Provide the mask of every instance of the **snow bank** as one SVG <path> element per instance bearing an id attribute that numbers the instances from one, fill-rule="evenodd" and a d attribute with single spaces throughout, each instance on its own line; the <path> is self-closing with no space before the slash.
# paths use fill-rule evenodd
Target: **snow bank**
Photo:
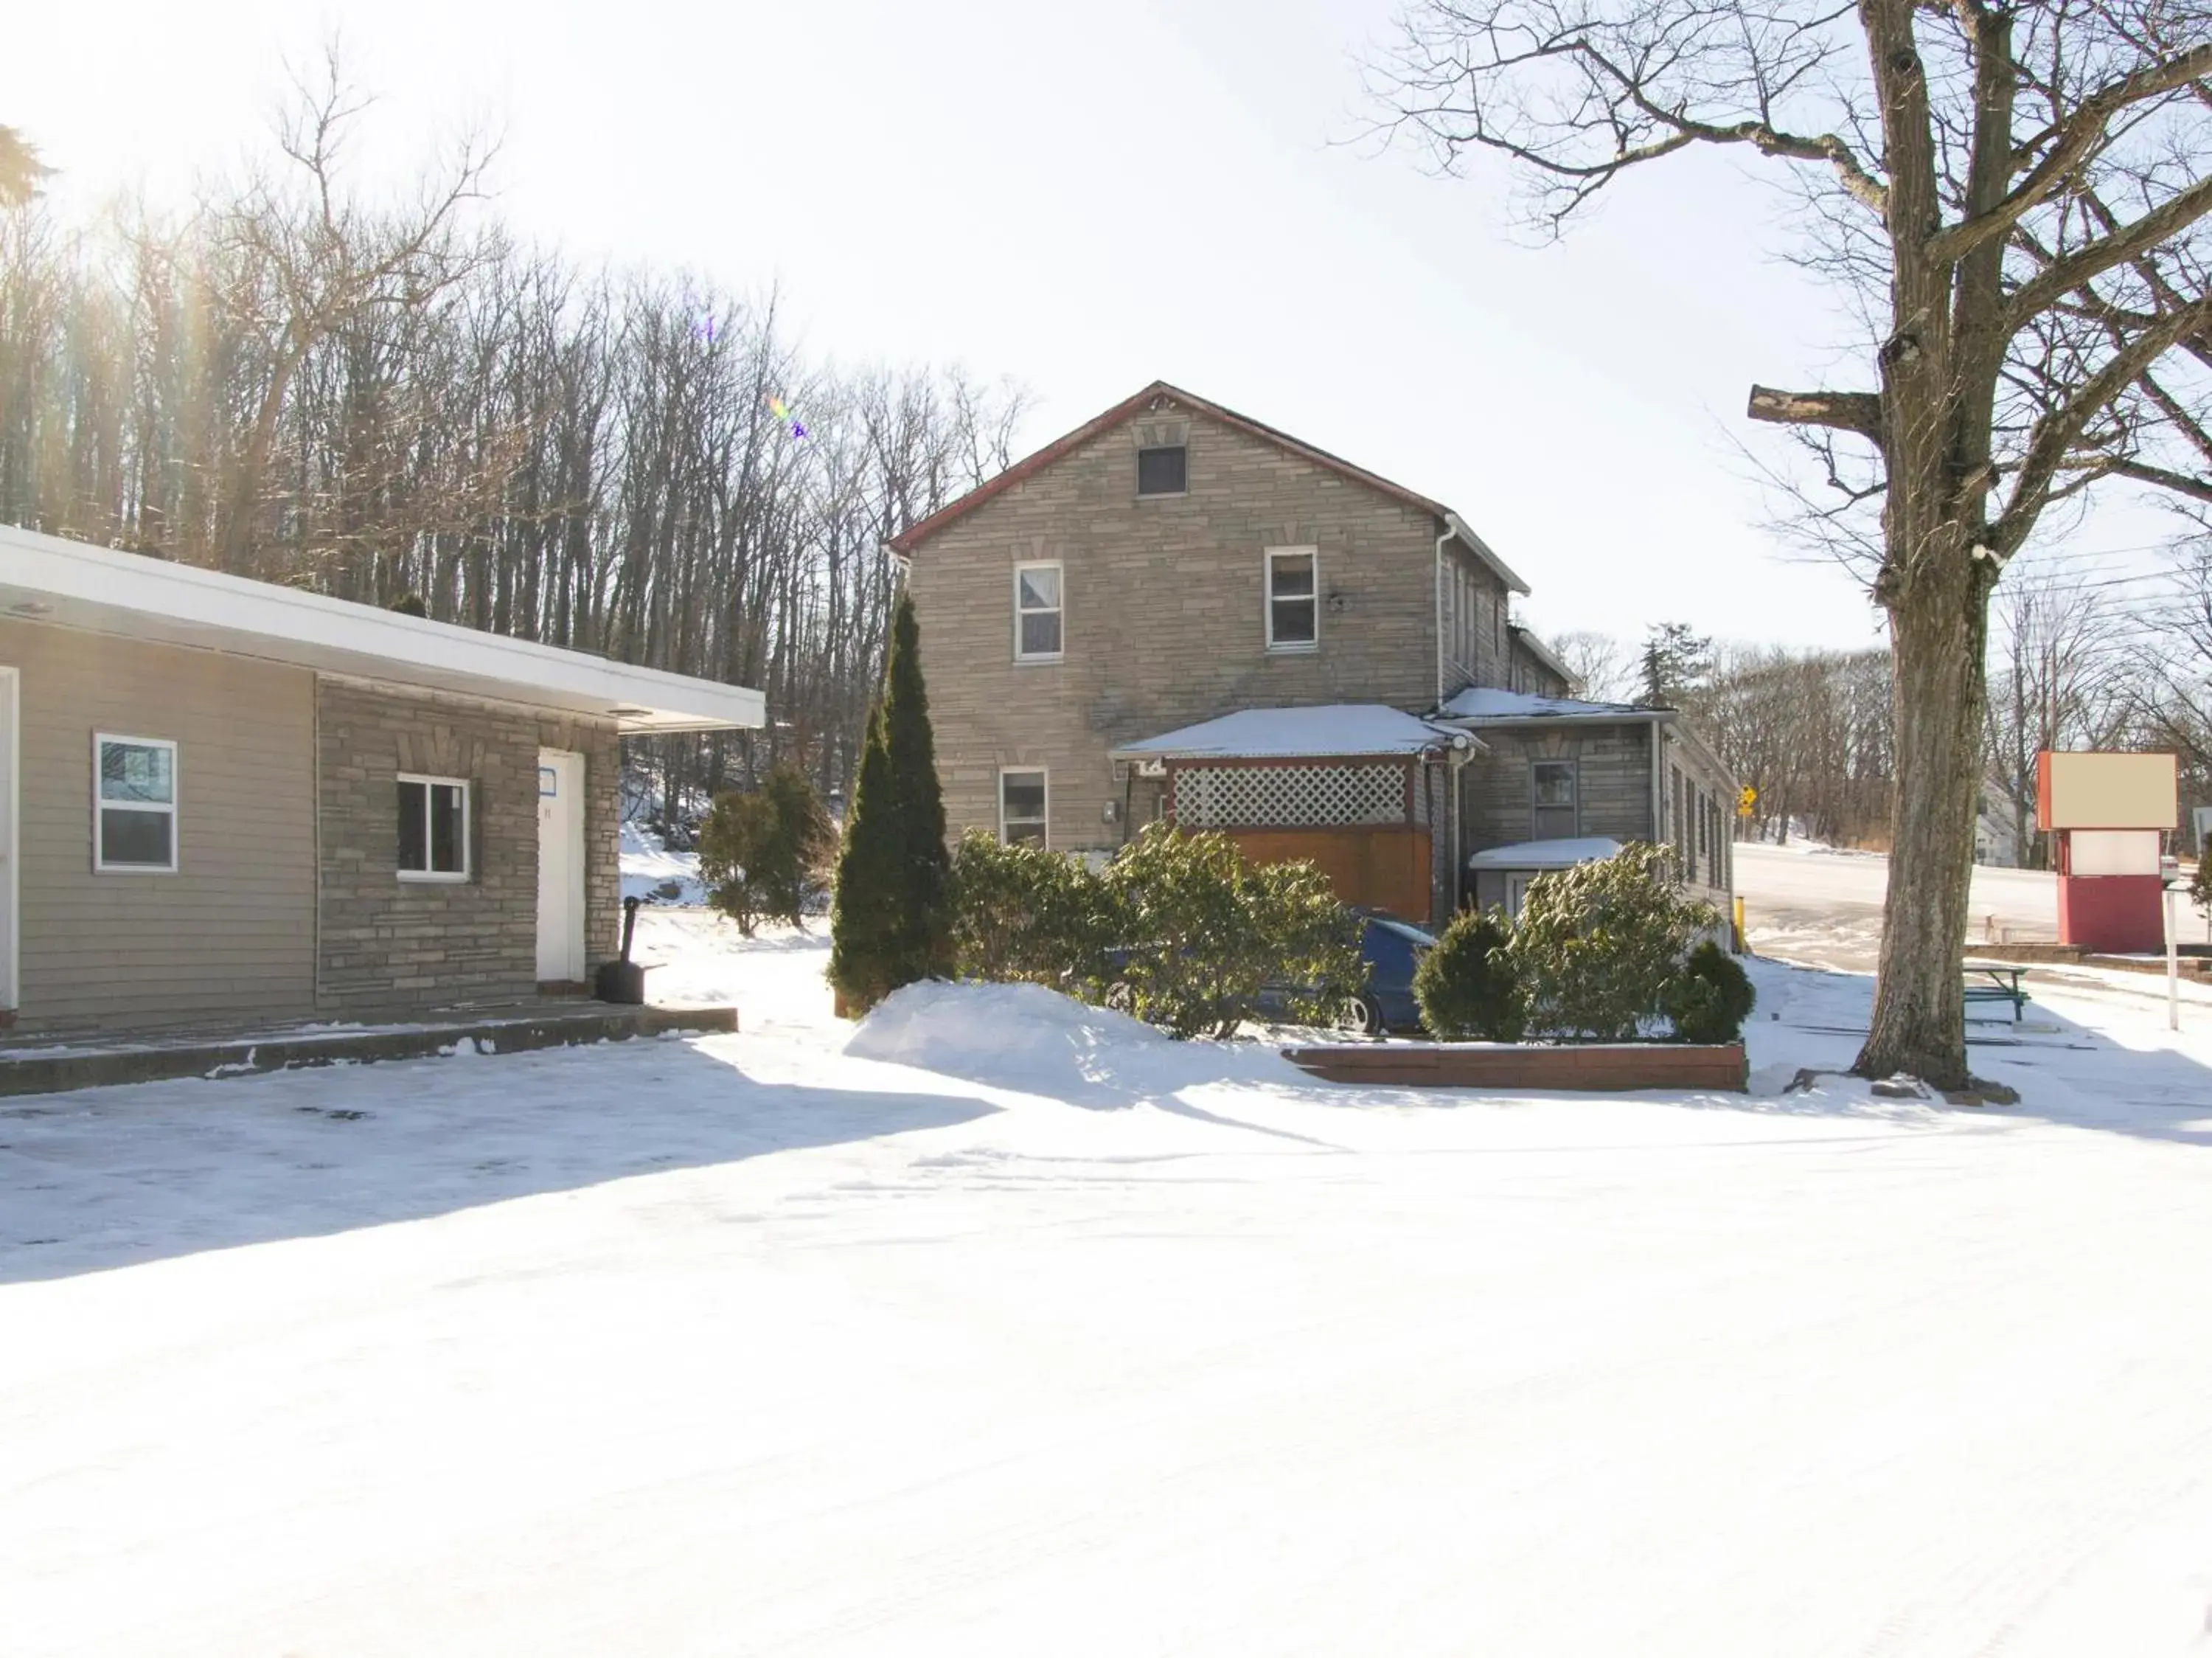
<path id="1" fill-rule="evenodd" d="M 1195 1085 L 1227 1081 L 1297 1083 L 1303 1076 L 1271 1049 L 1248 1043 L 1177 1041 L 1129 1015 L 1088 1005 L 1035 984 L 922 983 L 900 989 L 871 1012 L 844 1043 L 847 1056 L 912 1066 L 984 1084 L 1096 1105 L 1164 1098 Z"/>
<path id="2" fill-rule="evenodd" d="M 641 901 L 702 906 L 707 900 L 696 853 L 673 853 L 665 849 L 659 836 L 641 822 L 625 821 L 620 827 L 619 864 L 623 897 L 636 897 Z M 661 890 L 671 882 L 678 889 L 676 897 L 667 897 Z"/>

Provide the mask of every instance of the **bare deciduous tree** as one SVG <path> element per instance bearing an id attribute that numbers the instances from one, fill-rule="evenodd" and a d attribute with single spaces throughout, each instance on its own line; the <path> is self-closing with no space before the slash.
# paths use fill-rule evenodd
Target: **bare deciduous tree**
<path id="1" fill-rule="evenodd" d="M 1802 3 L 1801 0 L 1412 0 L 1395 50 L 1376 65 L 1391 129 L 1425 139 L 1447 167 L 1470 152 L 1494 152 L 1512 162 L 1535 221 L 1556 230 L 1625 174 L 1693 147 L 1719 147 L 1785 163 L 1805 207 L 1792 248 L 1856 302 L 1867 386 L 1797 393 L 1753 387 L 1749 415 L 1805 431 L 1842 498 L 1838 533 L 1865 537 L 1879 551 L 1871 590 L 1890 620 L 1898 773 L 1886 922 L 1872 1028 L 1856 1063 L 1862 1073 L 1910 1072 L 1946 1087 L 1968 1082 L 1960 972 L 1984 743 L 1987 607 L 1991 589 L 2050 506 L 2114 477 L 2182 490 L 2203 480 L 2205 450 L 2176 416 L 2212 320 L 2204 218 L 2212 210 L 2212 20 L 2199 0 Z M 1878 533 L 1846 521 L 1878 506 Z"/>
<path id="2" fill-rule="evenodd" d="M 1590 700 L 1627 702 L 1638 694 L 1641 683 L 1638 655 L 1634 649 L 1612 636 L 1595 631 L 1579 630 L 1556 634 L 1548 642 L 1549 647 L 1569 670 L 1571 694 Z"/>
<path id="3" fill-rule="evenodd" d="M 2023 570 L 2000 588 L 1994 607 L 1991 676 L 1986 719 L 1989 783 L 2007 811 L 2013 845 L 2022 867 L 2048 868 L 2042 844 L 2033 836 L 2039 751 L 2114 747 L 2124 742 L 2136 710 L 2119 621 L 2094 588 L 2049 571 Z"/>
<path id="4" fill-rule="evenodd" d="M 1721 648 L 1708 678 L 1687 701 L 1687 710 L 1739 780 L 1754 790 L 1753 814 L 1736 825 L 1741 834 L 1786 843 L 1795 824 L 1816 840 L 1859 846 L 1881 838 L 1887 827 L 1895 782 L 1891 728 L 1890 664 L 1883 651 L 1802 651 L 1738 645 Z"/>
<path id="5" fill-rule="evenodd" d="M 883 542 L 1006 461 L 1021 395 L 945 372 L 833 371 L 803 360 L 779 326 L 774 295 L 756 305 L 646 271 L 611 277 L 517 247 L 466 201 L 465 162 L 430 194 L 392 210 L 347 193 L 341 142 L 352 103 L 323 85 L 298 107 L 276 173 L 211 187 L 196 210 L 167 222 L 141 213 L 118 226 L 62 224 L 43 204 L 0 216 L 0 520 L 236 570 L 373 605 L 417 604 L 432 618 L 763 688 L 775 722 L 763 732 L 655 740 L 637 747 L 672 815 L 788 758 L 809 767 L 825 792 L 848 783 L 882 661 L 893 582 Z M 774 396 L 804 414 L 804 440 L 769 408 Z"/>

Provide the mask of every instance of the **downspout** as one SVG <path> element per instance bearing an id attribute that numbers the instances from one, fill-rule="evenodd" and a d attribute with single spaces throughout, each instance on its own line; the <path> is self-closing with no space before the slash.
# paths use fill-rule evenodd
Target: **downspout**
<path id="1" fill-rule="evenodd" d="M 1434 589 L 1432 595 L 1432 629 L 1435 643 L 1436 707 L 1441 710 L 1446 696 L 1444 643 L 1442 614 L 1444 588 L 1445 546 L 1455 533 L 1449 521 L 1445 520 L 1443 531 L 1435 542 Z"/>
<path id="2" fill-rule="evenodd" d="M 1472 746 L 1455 741 L 1446 776 L 1451 818 L 1452 875 L 1451 888 L 1455 915 L 1463 905 L 1464 856 L 1463 852 L 1463 786 L 1461 775 L 1471 756 Z"/>
<path id="3" fill-rule="evenodd" d="M 1663 844 L 1662 811 L 1664 801 L 1661 716 L 1656 712 L 1650 716 L 1650 726 L 1651 759 L 1650 770 L 1650 844 L 1656 847 Z"/>

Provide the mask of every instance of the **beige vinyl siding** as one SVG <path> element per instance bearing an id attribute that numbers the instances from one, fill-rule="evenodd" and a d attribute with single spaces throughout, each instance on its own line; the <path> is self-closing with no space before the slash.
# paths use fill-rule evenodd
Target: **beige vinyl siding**
<path id="1" fill-rule="evenodd" d="M 231 656 L 82 633 L 33 623 L 0 621 L 0 663 L 21 669 L 21 1031 L 159 1024 L 244 1015 L 301 1016 L 313 1009 L 315 881 L 314 677 L 310 672 Z M 172 740 L 178 745 L 177 873 L 94 872 L 92 753 L 94 733 Z"/>

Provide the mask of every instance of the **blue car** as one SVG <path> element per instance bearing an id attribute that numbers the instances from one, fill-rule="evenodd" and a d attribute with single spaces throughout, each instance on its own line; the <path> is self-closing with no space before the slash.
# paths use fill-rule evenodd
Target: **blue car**
<path id="1" fill-rule="evenodd" d="M 1335 1025 L 1359 1034 L 1378 1037 L 1390 1031 L 1419 1031 L 1422 1017 L 1413 991 L 1413 975 L 1420 960 L 1437 942 L 1428 932 L 1392 917 L 1374 911 L 1361 911 L 1362 929 L 1361 953 L 1368 974 L 1364 989 L 1334 1009 Z M 1259 1010 L 1263 1015 L 1279 1017 L 1288 1009 L 1287 989 L 1272 986 L 1260 994 Z"/>

